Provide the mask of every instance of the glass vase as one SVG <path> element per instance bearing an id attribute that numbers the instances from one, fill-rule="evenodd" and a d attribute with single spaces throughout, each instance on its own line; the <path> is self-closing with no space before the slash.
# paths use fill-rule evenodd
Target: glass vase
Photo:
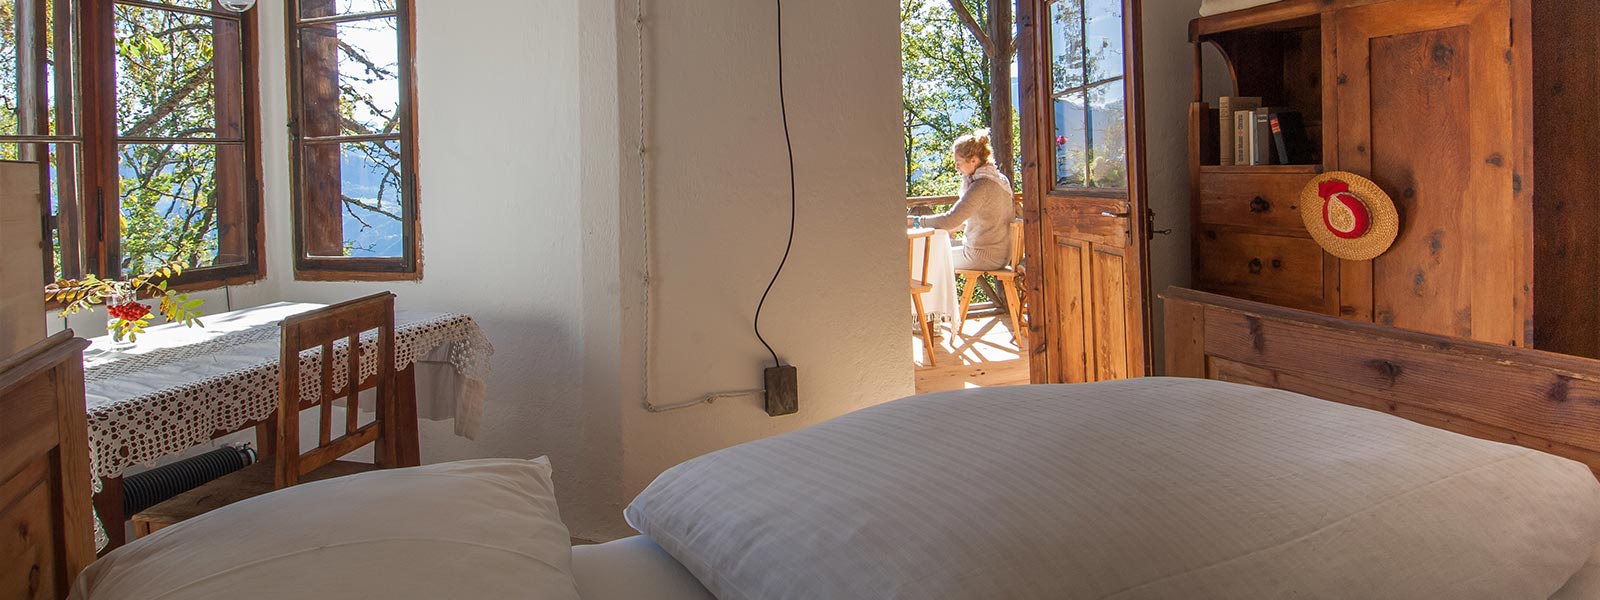
<path id="1" fill-rule="evenodd" d="M 108 311 L 107 322 L 107 329 L 110 340 L 110 349 L 114 351 L 127 350 L 136 347 L 136 340 L 126 337 L 118 338 L 117 324 L 120 319 L 108 313 L 114 308 L 119 308 L 137 301 L 136 296 L 132 294 L 115 294 L 105 298 L 105 305 Z"/>

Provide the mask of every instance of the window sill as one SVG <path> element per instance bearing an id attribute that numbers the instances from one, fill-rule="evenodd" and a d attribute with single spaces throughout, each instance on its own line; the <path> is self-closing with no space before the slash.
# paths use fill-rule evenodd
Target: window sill
<path id="1" fill-rule="evenodd" d="M 422 281 L 422 275 L 421 270 L 410 272 L 354 271 L 319 270 L 297 270 L 293 278 L 297 281 L 330 282 L 397 282 Z"/>

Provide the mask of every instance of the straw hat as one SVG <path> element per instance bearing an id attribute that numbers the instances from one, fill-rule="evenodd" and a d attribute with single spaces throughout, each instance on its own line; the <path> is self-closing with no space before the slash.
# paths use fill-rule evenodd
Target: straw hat
<path id="1" fill-rule="evenodd" d="M 1395 203 L 1377 184 L 1359 175 L 1347 172 L 1329 172 L 1314 178 L 1302 191 L 1299 205 L 1304 224 L 1312 236 L 1328 253 L 1346 260 L 1371 260 L 1387 252 L 1398 236 L 1400 220 Z"/>

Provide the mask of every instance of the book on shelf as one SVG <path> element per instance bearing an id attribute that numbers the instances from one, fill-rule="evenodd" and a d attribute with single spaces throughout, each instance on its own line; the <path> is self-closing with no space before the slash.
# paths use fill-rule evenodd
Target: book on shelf
<path id="1" fill-rule="evenodd" d="M 1233 151 L 1234 159 L 1233 164 L 1244 166 L 1253 165 L 1255 136 L 1254 132 L 1255 120 L 1255 110 L 1241 110 L 1234 112 L 1233 118 L 1234 146 Z"/>
<path id="2" fill-rule="evenodd" d="M 1262 97 L 1245 97 L 1223 96 L 1218 101 L 1219 120 L 1220 164 L 1225 165 L 1237 165 L 1236 128 L 1235 113 L 1239 111 L 1253 110 L 1262 106 Z"/>
<path id="3" fill-rule="evenodd" d="M 1302 114 L 1296 111 L 1282 111 L 1271 113 L 1269 123 L 1276 157 L 1279 164 L 1310 164 L 1314 162 L 1314 151 L 1309 138 Z"/>
<path id="4" fill-rule="evenodd" d="M 1263 165 L 1280 164 L 1276 159 L 1272 132 L 1270 127 L 1271 115 L 1284 109 L 1269 107 L 1255 108 L 1251 132 L 1252 137 L 1250 165 Z"/>

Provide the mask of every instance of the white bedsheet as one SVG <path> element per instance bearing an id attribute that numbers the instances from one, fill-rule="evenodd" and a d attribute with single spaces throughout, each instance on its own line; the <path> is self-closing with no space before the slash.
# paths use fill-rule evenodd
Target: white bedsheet
<path id="1" fill-rule="evenodd" d="M 580 595 L 585 600 L 715 600 L 713 596 L 679 563 L 646 536 L 636 536 L 603 544 L 576 546 L 573 550 L 572 570 Z M 1551 600 L 1600 600 L 1600 547 L 1595 555 Z"/>
<path id="2" fill-rule="evenodd" d="M 603 544 L 575 546 L 572 551 L 573 574 L 580 596 L 585 600 L 716 600 L 713 596 L 679 563 L 647 537 L 637 536 Z"/>

